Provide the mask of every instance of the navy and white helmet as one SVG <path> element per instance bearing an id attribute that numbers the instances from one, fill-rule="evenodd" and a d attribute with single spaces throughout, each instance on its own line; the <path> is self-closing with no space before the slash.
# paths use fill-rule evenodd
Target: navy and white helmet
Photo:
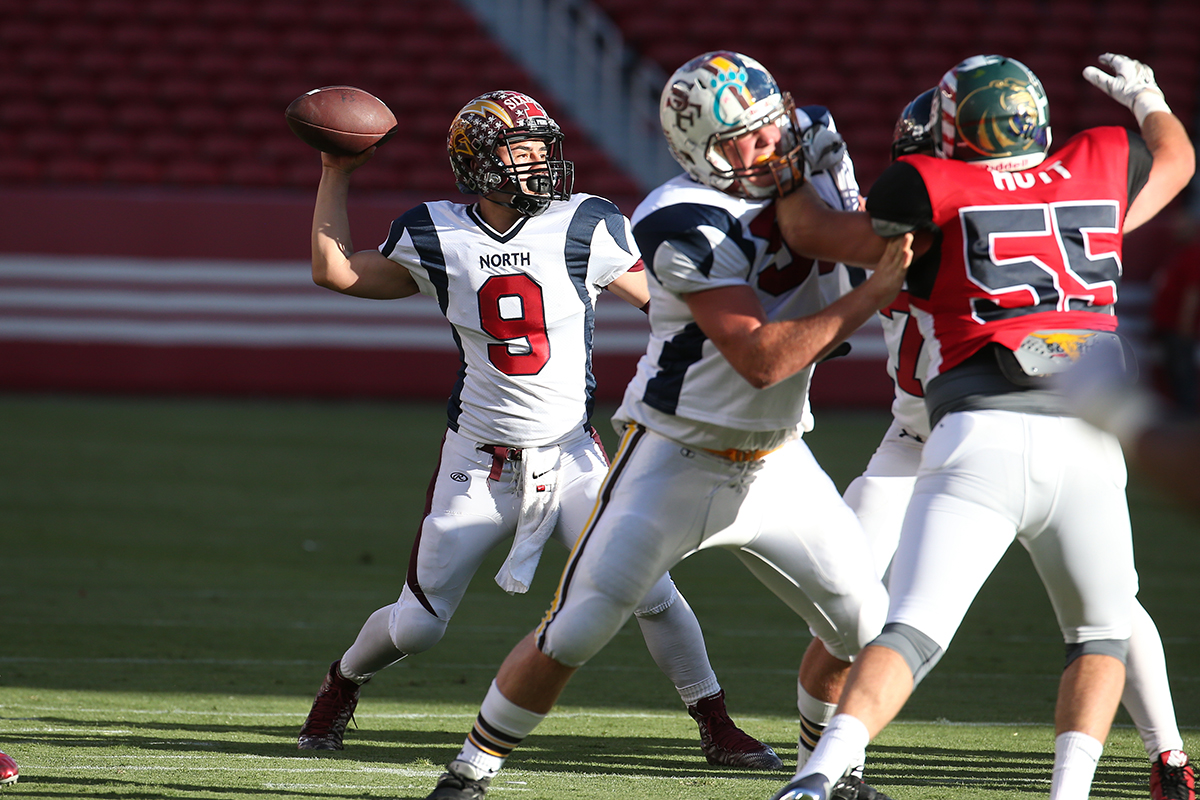
<path id="1" fill-rule="evenodd" d="M 754 58 L 730 51 L 714 51 L 693 58 L 674 72 L 665 85 L 660 100 L 660 122 L 673 156 L 692 178 L 713 188 L 743 197 L 762 198 L 779 196 L 799 187 L 804 177 L 799 128 L 791 95 L 781 91 L 772 75 Z M 723 154 L 721 144 L 770 124 L 776 124 L 783 135 L 774 156 L 753 165 L 733 165 Z M 756 186 L 749 179 L 763 175 L 773 175 L 773 185 Z"/>
<path id="2" fill-rule="evenodd" d="M 933 102 L 935 118 L 941 121 L 940 135 L 935 135 L 935 151 L 938 156 L 960 160 L 997 170 L 1018 171 L 1036 166 L 1044 160 L 1051 143 L 1051 133 L 1047 97 L 1040 81 L 1028 67 L 1014 59 L 996 55 L 977 55 L 962 61 L 943 75 Z"/>
<path id="3" fill-rule="evenodd" d="M 933 98 L 937 88 L 930 88 L 920 94 L 905 106 L 894 127 L 891 152 L 893 160 L 905 155 L 920 153 L 932 154 L 934 150 L 934 135 Z"/>

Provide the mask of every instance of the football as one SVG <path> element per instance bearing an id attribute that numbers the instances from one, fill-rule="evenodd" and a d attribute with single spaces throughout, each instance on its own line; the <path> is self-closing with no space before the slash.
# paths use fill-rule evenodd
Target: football
<path id="1" fill-rule="evenodd" d="M 339 155 L 355 155 L 387 141 L 397 130 L 397 119 L 383 102 L 368 92 L 351 86 L 328 86 L 309 91 L 294 100 L 287 108 L 285 116 L 290 129 L 305 143 L 321 151 Z"/>

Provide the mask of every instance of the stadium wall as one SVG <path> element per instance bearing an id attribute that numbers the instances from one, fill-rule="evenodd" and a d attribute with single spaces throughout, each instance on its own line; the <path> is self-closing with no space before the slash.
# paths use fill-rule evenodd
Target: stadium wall
<path id="1" fill-rule="evenodd" d="M 30 392 L 82 392 L 280 397 L 445 399 L 457 376 L 458 356 L 436 303 L 422 296 L 389 303 L 351 298 L 313 286 L 309 272 L 310 196 L 304 193 L 235 191 L 0 189 L 0 390 Z M 852 337 L 852 355 L 821 365 L 811 393 L 814 407 L 887 408 L 891 395 L 880 329 L 871 323 Z M 600 400 L 618 401 L 645 346 L 646 324 L 642 313 L 605 294 L 598 309 L 594 367 Z M 420 200 L 405 194 L 375 194 L 352 199 L 350 211 L 355 246 L 362 249 L 384 240 L 391 220 Z M 1162 235 L 1138 238 L 1143 250 L 1160 245 Z M 1146 296 L 1133 285 L 1127 297 Z"/>

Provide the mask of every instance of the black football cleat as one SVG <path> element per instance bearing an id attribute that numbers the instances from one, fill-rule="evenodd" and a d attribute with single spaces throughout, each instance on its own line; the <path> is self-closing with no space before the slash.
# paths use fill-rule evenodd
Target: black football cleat
<path id="1" fill-rule="evenodd" d="M 434 790 L 427 796 L 426 800 L 483 800 L 491 778 L 485 777 L 476 780 L 470 779 L 453 771 L 451 767 L 447 767 L 447 771 L 441 775 Z"/>
<path id="2" fill-rule="evenodd" d="M 831 800 L 833 796 L 829 787 L 829 781 L 823 774 L 814 773 L 801 777 L 795 778 L 772 796 L 769 800 Z"/>
<path id="3" fill-rule="evenodd" d="M 830 800 L 892 800 L 888 796 L 868 784 L 852 773 L 837 781 L 830 792 Z"/>

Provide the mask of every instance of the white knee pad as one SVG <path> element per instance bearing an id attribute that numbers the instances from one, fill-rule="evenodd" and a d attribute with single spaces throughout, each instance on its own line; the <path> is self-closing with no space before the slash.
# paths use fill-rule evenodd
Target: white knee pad
<path id="1" fill-rule="evenodd" d="M 393 607 L 389 621 L 389 633 L 395 647 L 402 652 L 411 655 L 427 651 L 437 644 L 445 633 L 448 623 L 431 614 L 412 594 L 410 590 L 406 587 L 400 598 Z"/>
<path id="2" fill-rule="evenodd" d="M 629 609 L 615 605 L 598 596 L 573 604 L 565 615 L 560 614 L 538 635 L 538 646 L 543 654 L 566 666 L 579 668 L 603 648 L 619 630 L 630 615 Z"/>
<path id="3" fill-rule="evenodd" d="M 662 613 L 673 605 L 679 596 L 675 585 L 668 572 L 662 576 L 649 591 L 634 611 L 636 617 L 649 617 Z"/>

